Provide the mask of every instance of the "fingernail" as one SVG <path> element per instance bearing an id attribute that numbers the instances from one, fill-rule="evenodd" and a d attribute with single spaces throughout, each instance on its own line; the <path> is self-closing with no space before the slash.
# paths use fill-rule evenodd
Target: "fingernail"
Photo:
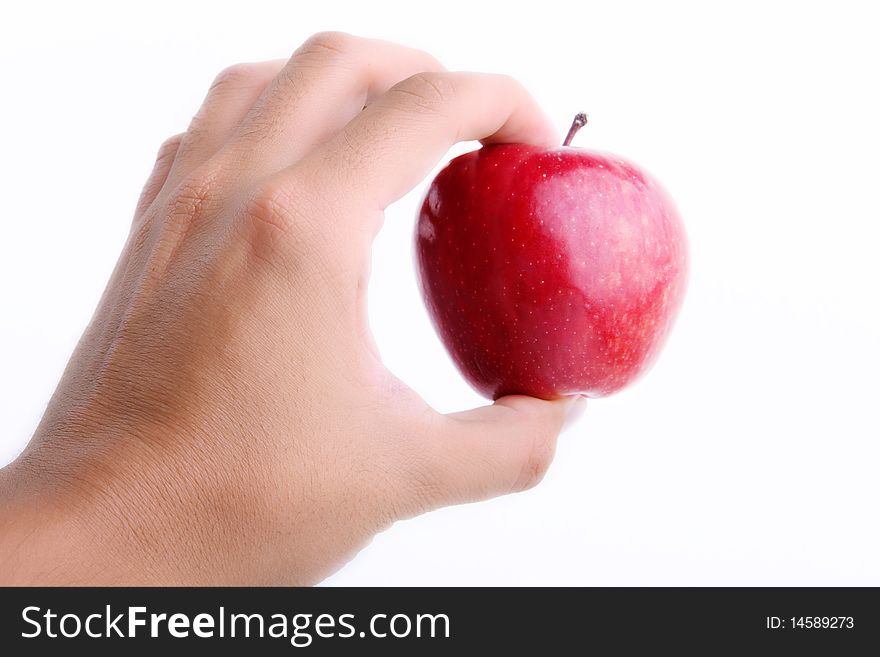
<path id="1" fill-rule="evenodd" d="M 565 431 L 573 426 L 579 420 L 586 410 L 587 402 L 587 398 L 582 395 L 577 395 L 573 400 L 569 402 L 561 431 Z"/>

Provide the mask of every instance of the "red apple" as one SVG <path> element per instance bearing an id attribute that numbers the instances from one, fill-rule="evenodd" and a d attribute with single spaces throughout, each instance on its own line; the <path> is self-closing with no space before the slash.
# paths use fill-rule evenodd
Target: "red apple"
<path id="1" fill-rule="evenodd" d="M 652 176 L 618 156 L 568 146 L 574 134 L 587 118 L 579 114 L 562 148 L 546 148 L 517 144 L 487 146 L 453 159 L 432 182 L 421 207 L 416 230 L 416 250 L 422 293 L 436 329 L 461 373 L 478 392 L 493 399 L 513 393 L 550 399 L 575 393 L 597 398 L 620 390 L 648 368 L 664 343 L 684 296 L 688 267 L 687 248 L 683 225 L 671 198 Z"/>

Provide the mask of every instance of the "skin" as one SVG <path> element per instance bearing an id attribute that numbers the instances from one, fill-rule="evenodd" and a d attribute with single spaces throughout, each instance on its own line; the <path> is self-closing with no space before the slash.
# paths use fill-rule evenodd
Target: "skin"
<path id="1" fill-rule="evenodd" d="M 450 415 L 439 415 L 383 367 L 369 332 L 365 304 L 372 240 L 382 224 L 384 209 L 418 183 L 457 140 L 551 144 L 559 140 L 543 114 L 522 87 L 506 76 L 447 72 L 428 54 L 333 32 L 311 37 L 288 61 L 233 66 L 219 74 L 188 130 L 163 143 L 136 210 L 129 237 L 102 298 L 27 449 L 0 476 L 0 583 L 14 584 L 311 584 L 340 568 L 377 533 L 394 522 L 447 505 L 480 500 L 533 487 L 546 470 L 571 399 L 550 402 L 523 396 L 504 397 L 489 406 Z"/>

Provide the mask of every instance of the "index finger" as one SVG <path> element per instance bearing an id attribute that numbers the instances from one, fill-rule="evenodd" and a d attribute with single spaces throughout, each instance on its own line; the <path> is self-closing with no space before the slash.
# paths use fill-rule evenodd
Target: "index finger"
<path id="1" fill-rule="evenodd" d="M 480 140 L 484 143 L 524 143 L 547 146 L 558 142 L 556 130 L 531 96 L 518 82 L 505 75 L 469 73 L 431 73 L 417 74 L 396 85 L 364 110 L 339 133 L 300 164 L 306 168 L 334 166 L 324 176 L 320 170 L 313 170 L 329 197 L 340 199 L 373 209 L 383 209 L 417 185 L 453 144 L 460 141 Z"/>

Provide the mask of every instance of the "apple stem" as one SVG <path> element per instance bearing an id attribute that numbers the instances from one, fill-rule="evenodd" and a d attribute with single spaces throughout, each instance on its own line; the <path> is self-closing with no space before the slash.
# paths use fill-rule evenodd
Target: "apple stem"
<path id="1" fill-rule="evenodd" d="M 588 120 L 587 114 L 580 112 L 575 116 L 571 126 L 563 143 L 564 147 L 570 146 L 571 142 L 578 131 L 587 124 Z"/>

